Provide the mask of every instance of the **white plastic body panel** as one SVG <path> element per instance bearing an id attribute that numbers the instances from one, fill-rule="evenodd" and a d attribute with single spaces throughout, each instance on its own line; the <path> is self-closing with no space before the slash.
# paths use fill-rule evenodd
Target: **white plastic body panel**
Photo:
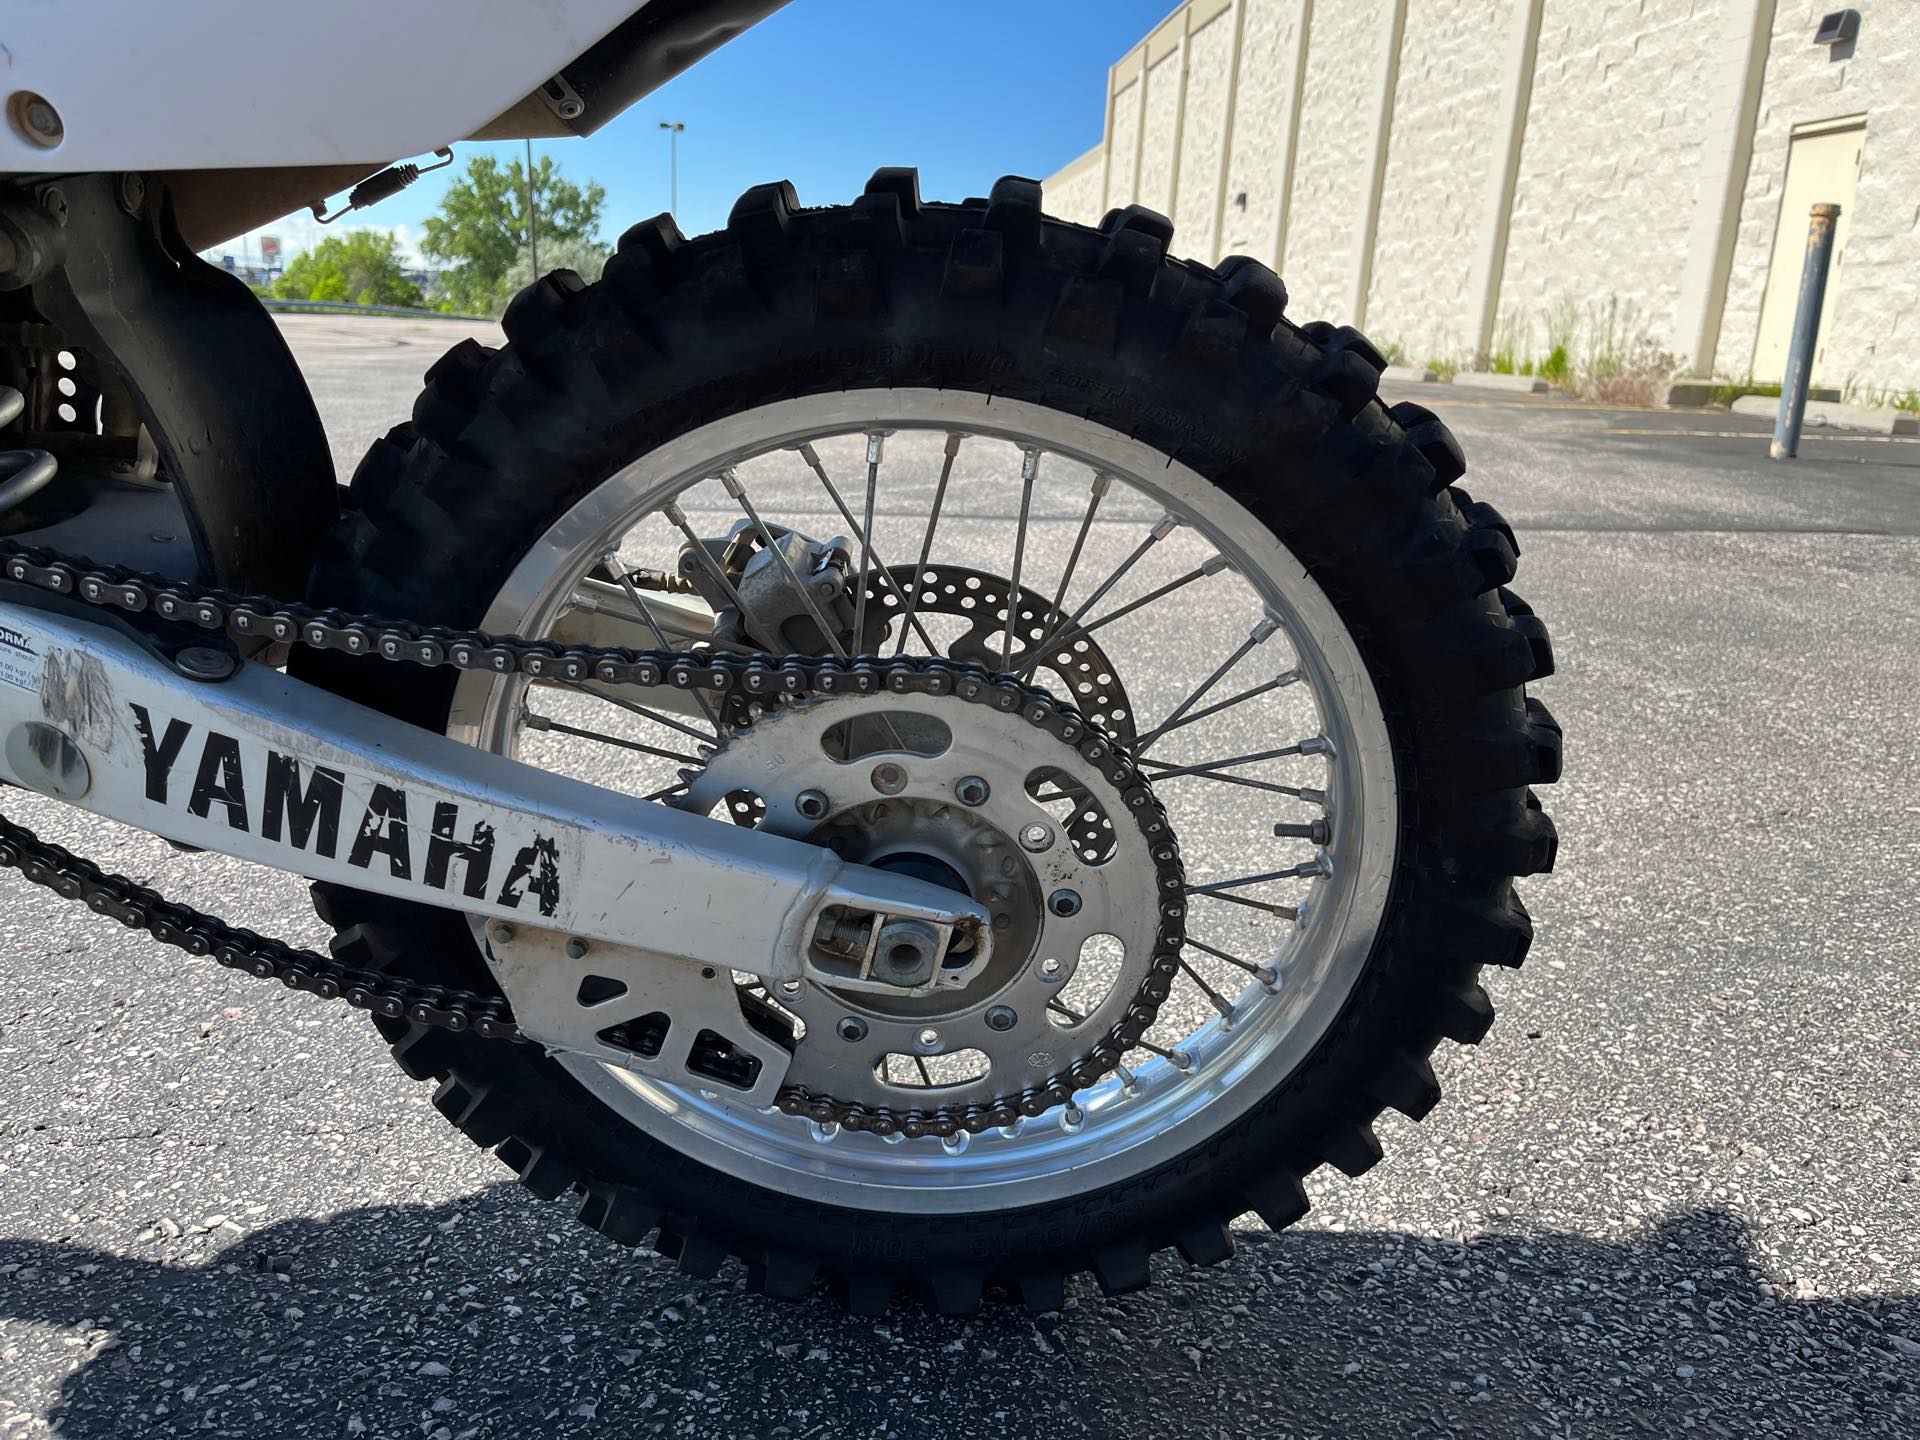
<path id="1" fill-rule="evenodd" d="M 0 0 L 0 105 L 16 91 L 32 91 L 53 105 L 65 130 L 59 145 L 43 149 L 0 118 L 0 172 L 78 172 L 366 163 L 369 169 L 462 139 L 522 99 L 646 3 L 642 0 L 329 0 L 321 6 L 241 0 Z"/>

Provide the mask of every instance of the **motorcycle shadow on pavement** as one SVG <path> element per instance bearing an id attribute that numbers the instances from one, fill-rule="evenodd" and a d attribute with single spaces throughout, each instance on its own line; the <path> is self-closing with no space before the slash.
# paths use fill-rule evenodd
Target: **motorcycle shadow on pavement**
<path id="1" fill-rule="evenodd" d="M 38 1432 L 40 1417 L 60 1435 L 407 1436 L 468 1440 L 495 1436 L 665 1433 L 709 1437 L 1176 1435 L 1181 1437 L 1629 1434 L 1911 1435 L 1920 1430 L 1920 1293 L 1834 1298 L 1783 1293 L 1756 1268 L 1742 1223 L 1717 1210 L 1686 1212 L 1618 1244 L 1557 1233 L 1483 1235 L 1463 1244 L 1391 1231 L 1240 1232 L 1237 1256 L 1209 1272 L 1186 1272 L 1167 1256 L 1155 1290 L 1112 1300 L 1082 1281 L 1064 1312 L 1036 1317 L 1004 1301 L 969 1319 L 942 1318 L 907 1300 L 881 1319 L 850 1316 L 823 1294 L 794 1305 L 749 1294 L 737 1268 L 708 1283 L 598 1239 L 507 1185 L 441 1205 L 363 1209 L 236 1233 L 230 1223 L 144 1239 L 144 1257 L 44 1241 L 0 1240 L 0 1437 Z"/>

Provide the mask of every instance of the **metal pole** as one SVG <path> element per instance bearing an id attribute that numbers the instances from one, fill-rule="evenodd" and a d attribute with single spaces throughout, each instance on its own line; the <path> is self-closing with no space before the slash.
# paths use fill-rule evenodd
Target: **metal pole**
<path id="1" fill-rule="evenodd" d="M 532 274 L 531 279 L 537 282 L 540 277 L 540 270 L 538 258 L 537 223 L 533 171 L 533 156 L 530 137 L 526 142 L 526 197 L 527 219 Z"/>
<path id="2" fill-rule="evenodd" d="M 1835 233 L 1841 206 L 1830 203 L 1813 204 L 1805 260 L 1770 457 L 1774 459 L 1796 458 L 1807 399 Z"/>
<path id="3" fill-rule="evenodd" d="M 659 122 L 659 127 L 669 133 L 670 145 L 670 197 L 669 214 L 677 214 L 677 136 L 686 128 L 683 122 L 664 122 Z"/>

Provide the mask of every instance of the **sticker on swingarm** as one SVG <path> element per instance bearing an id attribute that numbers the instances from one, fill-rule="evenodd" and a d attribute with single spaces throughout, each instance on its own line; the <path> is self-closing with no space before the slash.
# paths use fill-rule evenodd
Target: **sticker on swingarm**
<path id="1" fill-rule="evenodd" d="M 144 773 L 146 799 L 268 842 L 399 881 L 516 910 L 529 899 L 542 917 L 554 916 L 563 899 L 559 846 L 555 839 L 535 832 L 524 846 L 499 845 L 495 823 L 466 815 L 457 801 L 414 797 L 405 787 L 351 778 L 345 771 L 251 742 L 252 757 L 244 758 L 239 738 L 150 712 L 145 705 L 129 701 Z"/>
<path id="2" fill-rule="evenodd" d="M 40 649 L 36 637 L 14 625 L 0 624 L 0 682 L 31 692 L 37 692 L 40 688 L 42 665 Z"/>

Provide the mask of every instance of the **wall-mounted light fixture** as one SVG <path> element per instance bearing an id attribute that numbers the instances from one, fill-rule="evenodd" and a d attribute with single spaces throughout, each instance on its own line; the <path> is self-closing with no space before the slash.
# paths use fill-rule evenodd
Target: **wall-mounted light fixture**
<path id="1" fill-rule="evenodd" d="M 1814 40 L 1815 45 L 1832 46 L 1851 43 L 1857 39 L 1860 22 L 1860 15 L 1857 9 L 1845 9 L 1825 14 L 1819 22 Z"/>

